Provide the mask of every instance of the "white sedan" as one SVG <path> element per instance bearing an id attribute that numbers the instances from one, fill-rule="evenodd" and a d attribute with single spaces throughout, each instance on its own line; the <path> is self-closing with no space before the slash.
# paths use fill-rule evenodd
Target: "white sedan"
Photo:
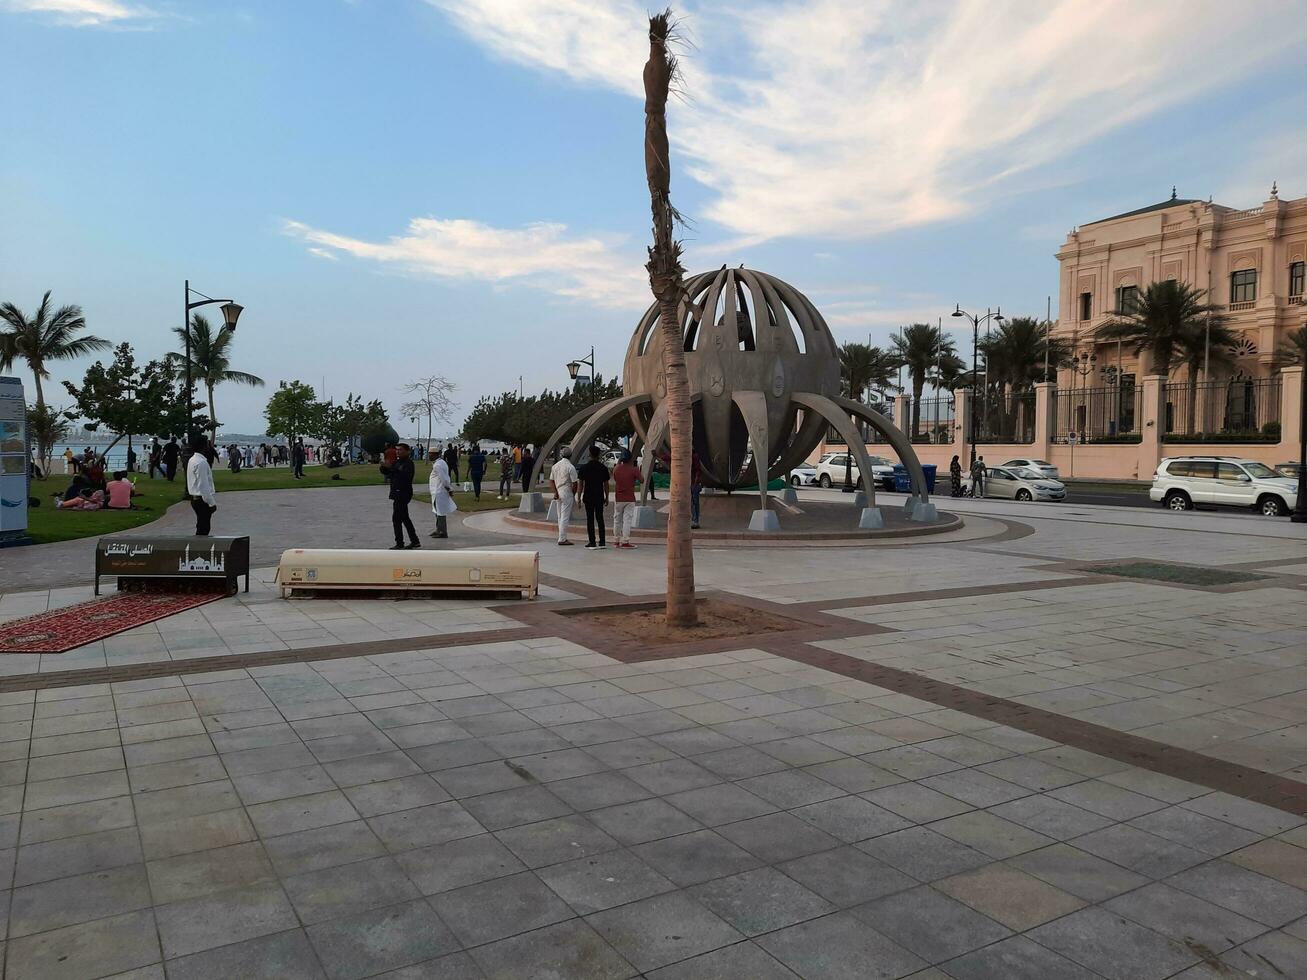
<path id="1" fill-rule="evenodd" d="M 790 484 L 794 487 L 809 486 L 816 486 L 818 479 L 817 471 L 814 465 L 804 463 L 792 468 L 789 475 Z"/>
<path id="2" fill-rule="evenodd" d="M 855 483 L 860 483 L 861 478 L 856 460 L 849 460 L 845 452 L 832 452 L 823 456 L 816 465 L 817 483 L 823 488 L 844 485 L 847 465 L 849 478 Z M 894 490 L 894 467 L 889 461 L 880 456 L 872 455 L 868 458 L 872 465 L 873 477 L 878 489 Z"/>

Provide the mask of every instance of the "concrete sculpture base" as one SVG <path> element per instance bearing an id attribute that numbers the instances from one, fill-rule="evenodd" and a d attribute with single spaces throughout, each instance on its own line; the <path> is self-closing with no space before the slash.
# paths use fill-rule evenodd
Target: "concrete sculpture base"
<path id="1" fill-rule="evenodd" d="M 518 511 L 519 513 L 528 514 L 541 513 L 546 511 L 542 493 L 536 492 L 522 493 Z"/>
<path id="2" fill-rule="evenodd" d="M 861 529 L 882 529 L 885 525 L 884 517 L 879 507 L 873 508 L 863 507 L 861 511 L 858 527 Z"/>
<path id="3" fill-rule="evenodd" d="M 551 498 L 547 508 L 546 519 L 550 521 L 556 521 L 558 518 L 559 501 Z"/>
<path id="4" fill-rule="evenodd" d="M 867 496 L 864 490 L 859 489 L 854 493 L 854 508 L 867 508 Z"/>
<path id="5" fill-rule="evenodd" d="M 653 529 L 658 527 L 655 507 L 645 505 L 634 508 L 634 515 L 632 521 L 632 527 L 642 529 Z"/>
<path id="6" fill-rule="evenodd" d="M 795 506 L 798 504 L 798 497 L 797 492 L 793 486 L 788 485 L 781 491 L 780 496 L 781 501 L 788 505 Z"/>
<path id="7" fill-rule="evenodd" d="M 938 519 L 938 513 L 935 504 L 927 501 L 918 501 L 909 516 L 910 520 L 921 523 L 935 523 Z"/>
<path id="8" fill-rule="evenodd" d="M 753 511 L 749 523 L 748 530 L 758 532 L 780 532 L 780 524 L 777 514 L 769 509 L 759 509 Z"/>

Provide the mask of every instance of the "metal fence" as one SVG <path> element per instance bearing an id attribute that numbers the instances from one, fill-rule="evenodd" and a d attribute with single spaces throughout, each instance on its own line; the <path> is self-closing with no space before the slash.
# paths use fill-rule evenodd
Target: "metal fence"
<path id="1" fill-rule="evenodd" d="M 1258 379 L 1235 379 L 1194 384 L 1170 383 L 1165 386 L 1165 412 L 1163 439 L 1167 442 L 1276 442 L 1280 441 L 1281 378 L 1273 377 Z"/>
<path id="2" fill-rule="evenodd" d="M 975 415 L 974 442 L 978 444 L 1033 444 L 1036 434 L 1036 395 L 1035 391 L 1009 392 L 993 389 L 974 396 L 971 405 Z"/>
<path id="3" fill-rule="evenodd" d="M 948 444 L 953 442 L 956 425 L 955 401 L 952 394 L 923 398 L 917 404 L 909 403 L 909 411 L 913 413 L 911 439 L 912 443 L 927 444 Z"/>
<path id="4" fill-rule="evenodd" d="M 858 427 L 865 444 L 888 444 L 888 439 L 878 430 L 873 429 L 864 422 L 857 421 Z M 872 404 L 868 406 L 883 416 L 893 424 L 894 418 L 894 401 L 886 401 Z M 836 445 L 845 445 L 845 439 L 833 426 L 828 426 L 825 440 L 827 444 Z"/>
<path id="5" fill-rule="evenodd" d="M 1054 389 L 1050 404 L 1050 437 L 1056 443 L 1068 443 L 1074 441 L 1081 443 L 1136 443 L 1141 441 L 1142 389 L 1131 383 L 1104 387 Z"/>

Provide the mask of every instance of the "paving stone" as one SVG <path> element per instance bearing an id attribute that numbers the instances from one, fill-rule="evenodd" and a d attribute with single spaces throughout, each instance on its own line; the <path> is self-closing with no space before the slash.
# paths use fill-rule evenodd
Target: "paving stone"
<path id="1" fill-rule="evenodd" d="M 397 751 L 335 761 L 327 764 L 323 768 L 337 785 L 343 788 L 421 774 L 424 770 L 403 752 Z"/>
<path id="2" fill-rule="evenodd" d="M 913 887 L 917 882 L 901 872 L 880 862 L 862 851 L 851 847 L 842 847 L 799 858 L 779 865 L 779 870 L 837 906 L 845 908 Z"/>
<path id="3" fill-rule="evenodd" d="M 1222 860 L 1215 860 L 1182 872 L 1168 879 L 1167 884 L 1272 927 L 1279 927 L 1307 914 L 1307 892 Z"/>
<path id="4" fill-rule="evenodd" d="M 581 920 L 570 920 L 473 949 L 471 954 L 488 980 L 560 980 L 566 978 L 593 980 L 627 980 L 638 972 L 606 943 L 594 929 Z"/>
<path id="5" fill-rule="evenodd" d="M 619 843 L 584 816 L 572 815 L 538 822 L 497 832 L 499 839 L 529 867 L 535 868 L 596 854 L 617 847 Z"/>
<path id="6" fill-rule="evenodd" d="M 148 861 L 147 866 L 150 887 L 155 903 L 173 902 L 228 889 L 269 881 L 275 877 L 273 869 L 261 843 L 251 842 L 163 859 Z"/>
<path id="7" fill-rule="evenodd" d="M 445 802 L 372 817 L 366 821 L 372 830 L 392 852 L 430 845 L 479 834 L 484 830 L 466 810 L 456 802 Z"/>
<path id="8" fill-rule="evenodd" d="M 139 835 L 133 827 L 124 828 L 23 846 L 17 850 L 17 860 L 12 882 L 14 887 L 143 862 Z"/>
<path id="9" fill-rule="evenodd" d="M 849 911 L 798 924 L 758 938 L 758 944 L 798 975 L 808 980 L 884 980 L 906 976 L 927 966 L 920 959 L 869 927 Z"/>
<path id="10" fill-rule="evenodd" d="M 96 772 L 41 781 L 29 784 L 23 806 L 27 810 L 36 810 L 88 802 L 130 793 L 125 769 L 106 772 Z"/>
<path id="11" fill-rule="evenodd" d="M 416 747 L 404 750 L 404 754 L 425 771 L 433 772 L 499 760 L 503 756 L 482 740 L 474 739 L 466 739 Z"/>
<path id="12" fill-rule="evenodd" d="M 724 779 L 739 779 L 784 769 L 787 764 L 773 756 L 748 746 L 739 747 L 696 756 L 695 762 Z"/>
<path id="13" fill-rule="evenodd" d="M 764 862 L 710 829 L 665 838 L 632 848 L 637 856 L 675 883 L 682 887 L 753 869 Z"/>
<path id="14" fill-rule="evenodd" d="M 1069 980 L 1101 980 L 1101 976 L 1022 936 L 1015 936 L 964 955 L 945 964 L 949 976 L 961 980 Z"/>
<path id="15" fill-rule="evenodd" d="M 803 770 L 849 793 L 865 793 L 872 790 L 902 782 L 902 777 L 856 758 L 843 758 L 808 766 Z"/>
<path id="16" fill-rule="evenodd" d="M 488 762 L 437 771 L 434 775 L 442 787 L 456 799 L 519 788 L 532 782 L 502 760 Z"/>
<path id="17" fill-rule="evenodd" d="M 933 753 L 920 746 L 910 745 L 871 753 L 863 758 L 866 762 L 910 780 L 917 780 L 963 768 L 963 764 Z"/>
<path id="18" fill-rule="evenodd" d="M 862 798 L 916 823 L 922 823 L 968 812 L 973 808 L 968 804 L 942 793 L 916 783 L 900 783 L 861 794 Z"/>
<path id="19" fill-rule="evenodd" d="M 420 893 L 393 858 L 381 857 L 355 863 L 309 872 L 284 879 L 283 884 L 301 922 L 307 925 L 359 911 L 385 906 L 420 897 Z"/>
<path id="20" fill-rule="evenodd" d="M 1147 878 L 1067 844 L 1057 844 L 1050 847 L 1028 852 L 1010 859 L 1007 863 L 1054 885 L 1089 902 L 1100 902 L 1148 883 Z"/>
<path id="21" fill-rule="evenodd" d="M 796 808 L 791 811 L 793 815 L 847 843 L 863 840 L 910 827 L 910 822 L 863 799 L 847 796 Z"/>
<path id="22" fill-rule="evenodd" d="M 485 980 L 485 976 L 476 964 L 468 952 L 451 954 L 377 975 L 377 980 Z"/>
<path id="23" fill-rule="evenodd" d="M 930 788 L 976 807 L 988 807 L 1029 796 L 1031 790 L 975 769 L 964 769 L 925 778 L 920 785 Z"/>
<path id="24" fill-rule="evenodd" d="M 280 886 L 273 883 L 265 883 L 158 906 L 155 911 L 165 958 L 171 958 L 295 928 L 299 925 L 295 913 Z"/>
<path id="25" fill-rule="evenodd" d="M 144 849 L 145 857 L 151 860 L 175 856 L 181 854 L 247 842 L 255 839 L 255 831 L 243 809 L 235 809 L 179 818 L 170 822 L 142 824 L 139 828 L 140 842 Z"/>
<path id="26" fill-rule="evenodd" d="M 1033 795 L 992 807 L 990 812 L 1055 840 L 1066 840 L 1110 826 L 1114 822 L 1107 818 L 1046 795 Z"/>
<path id="27" fill-rule="evenodd" d="M 303 744 L 296 742 L 247 749 L 222 754 L 222 763 L 232 777 L 294 768 L 314 764 L 316 760 L 313 754 Z"/>
<path id="28" fill-rule="evenodd" d="M 585 915 L 672 890 L 675 886 L 629 851 L 616 850 L 551 866 L 537 872 L 538 876 L 579 914 Z"/>
<path id="29" fill-rule="evenodd" d="M 423 900 L 363 912 L 312 926 L 306 931 L 330 980 L 352 980 L 432 959 L 457 950 L 458 943 L 454 936 Z"/>
<path id="30" fill-rule="evenodd" d="M 1219 953 L 1265 932 L 1265 926 L 1162 883 L 1156 882 L 1106 902 L 1103 906 L 1106 910 L 1130 919 L 1181 944 L 1194 948 L 1194 942 L 1208 950 Z"/>
<path id="31" fill-rule="evenodd" d="M 1261 975 L 1294 977 L 1307 975 L 1307 942 L 1277 931 L 1264 934 L 1223 955 L 1222 960 L 1240 974 L 1251 976 Z"/>
<path id="32" fill-rule="evenodd" d="M 756 870 L 710 881 L 690 889 L 690 894 L 744 935 L 755 936 L 835 911 L 834 905 L 774 868 L 762 868 Z"/>
<path id="33" fill-rule="evenodd" d="M 297 929 L 249 940 L 168 961 L 169 980 L 318 980 L 325 976 L 303 931 Z"/>
<path id="34" fill-rule="evenodd" d="M 61 978 L 106 976 L 157 962 L 161 957 L 154 915 L 148 909 L 96 920 L 10 941 L 6 951 L 6 977 L 12 980 L 50 980 Z"/>
<path id="35" fill-rule="evenodd" d="M 983 772 L 1039 793 L 1045 793 L 1052 789 L 1077 783 L 1086 779 L 1083 775 L 1025 756 L 1019 756 L 988 763 L 977 767 Z"/>
<path id="36" fill-rule="evenodd" d="M 719 833 L 767 863 L 776 863 L 807 854 L 836 847 L 840 842 L 835 838 L 787 813 L 776 813 L 733 823 L 718 828 Z"/>
<path id="37" fill-rule="evenodd" d="M 1130 826 L 1197 850 L 1212 856 L 1220 856 L 1260 840 L 1260 836 L 1251 831 L 1178 806 L 1171 806 L 1139 817 L 1129 822 Z"/>
<path id="38" fill-rule="evenodd" d="M 480 834 L 429 847 L 406 851 L 396 856 L 396 860 L 423 894 L 435 894 L 498 877 L 514 874 L 525 869 L 524 865 L 492 834 Z"/>
<path id="39" fill-rule="evenodd" d="M 1208 857 L 1201 852 L 1164 839 L 1127 825 L 1120 824 L 1073 839 L 1073 846 L 1096 855 L 1123 867 L 1154 878 L 1163 878 L 1206 861 Z"/>
<path id="40" fill-rule="evenodd" d="M 1157 800 L 1113 785 L 1100 780 L 1088 780 L 1050 791 L 1049 796 L 1117 821 L 1129 820 L 1163 808 L 1164 804 Z"/>
<path id="41" fill-rule="evenodd" d="M 638 844 L 700 829 L 702 825 L 690 816 L 661 799 L 650 799 L 592 811 L 586 815 L 596 825 L 622 843 L 630 845 Z"/>
<path id="42" fill-rule="evenodd" d="M 14 889 L 9 911 L 9 936 L 18 937 L 64 927 L 114 914 L 148 907 L 151 903 L 144 864 L 131 865 L 42 882 Z"/>
<path id="43" fill-rule="evenodd" d="M 360 816 L 367 817 L 447 801 L 451 797 L 426 773 L 348 787 L 343 791 Z"/>
<path id="44" fill-rule="evenodd" d="M 941 962 L 1011 935 L 1009 930 L 995 921 L 928 887 L 924 886 L 884 897 L 854 909 L 854 914 L 882 934 L 927 962 Z"/>
<path id="45" fill-rule="evenodd" d="M 1197 962 L 1200 957 L 1186 947 L 1103 909 L 1086 908 L 1032 930 L 1028 936 L 1040 944 L 1112 980 L 1161 980 Z"/>
<path id="46" fill-rule="evenodd" d="M 136 818 L 143 823 L 163 821 L 235 808 L 242 804 L 230 780 L 216 780 L 211 782 L 138 794 L 131 801 L 136 811 Z"/>
<path id="47" fill-rule="evenodd" d="M 621 956 L 641 971 L 647 971 L 737 942 L 742 938 L 739 932 L 682 891 L 657 896 L 588 916 L 587 921 Z"/>
<path id="48" fill-rule="evenodd" d="M 1227 855 L 1227 861 L 1301 889 L 1307 889 L 1307 849 L 1276 839 L 1266 839 Z"/>
<path id="49" fill-rule="evenodd" d="M 284 799 L 315 794 L 332 790 L 335 785 L 325 769 L 315 763 L 309 766 L 235 777 L 232 783 L 242 802 L 247 806 Z"/>
<path id="50" fill-rule="evenodd" d="M 745 942 L 727 946 L 651 972 L 646 976 L 651 980 L 699 980 L 709 977 L 719 980 L 794 980 L 795 974 L 754 943 Z"/>
<path id="51" fill-rule="evenodd" d="M 686 759 L 680 758 L 636 766 L 623 770 L 624 774 L 653 793 L 663 796 L 721 782 L 715 774 Z"/>
<path id="52" fill-rule="evenodd" d="M 844 795 L 843 791 L 824 780 L 803 771 L 791 769 L 786 771 L 766 774 L 740 780 L 737 785 L 785 810 L 835 798 Z"/>
<path id="53" fill-rule="evenodd" d="M 929 882 L 988 864 L 991 858 L 984 854 L 923 827 L 912 827 L 864 841 L 856 845 L 861 850 L 920 881 Z"/>
<path id="54" fill-rule="evenodd" d="M 276 870 L 283 877 L 380 856 L 386 853 L 386 847 L 363 821 L 353 821 L 270 838 L 264 841 L 265 850 Z"/>
<path id="55" fill-rule="evenodd" d="M 648 790 L 619 773 L 605 772 L 556 781 L 550 784 L 548 791 L 578 811 L 587 811 L 648 798 L 650 794 Z"/>
<path id="56" fill-rule="evenodd" d="M 1304 819 L 1265 805 L 1218 792 L 1183 802 L 1181 806 L 1263 835 L 1271 835 L 1281 833 L 1304 824 Z"/>
<path id="57" fill-rule="evenodd" d="M 982 811 L 974 811 L 930 823 L 930 829 L 983 852 L 997 859 L 1003 859 L 1053 843 L 1051 839 L 1012 822 Z"/>
<path id="58" fill-rule="evenodd" d="M 1001 863 L 994 863 L 935 883 L 934 887 L 1012 929 L 1022 931 L 1082 908 L 1085 903 L 1077 898 L 1023 872 Z"/>
<path id="59" fill-rule="evenodd" d="M 494 831 L 572 813 L 571 807 L 542 786 L 524 786 L 519 788 L 462 799 L 462 806 L 487 830 Z"/>

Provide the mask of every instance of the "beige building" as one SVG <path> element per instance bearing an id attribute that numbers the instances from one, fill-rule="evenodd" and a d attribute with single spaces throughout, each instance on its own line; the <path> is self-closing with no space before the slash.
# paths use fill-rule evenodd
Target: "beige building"
<path id="1" fill-rule="evenodd" d="M 1273 186 L 1270 197 L 1258 207 L 1239 210 L 1206 201 L 1176 198 L 1174 189 L 1169 200 L 1084 225 L 1070 233 L 1056 255 L 1060 263 L 1058 335 L 1070 342 L 1076 354 L 1094 354 L 1092 367 L 1081 361 L 1081 375 L 1063 369 L 1058 378 L 1059 387 L 1114 384 L 1118 372 L 1131 387 L 1152 371 L 1146 352 L 1141 359 L 1123 345 L 1097 341 L 1094 330 L 1131 303 L 1136 293 L 1154 281 L 1175 279 L 1207 291 L 1208 301 L 1223 306 L 1230 327 L 1241 335 L 1233 368 L 1212 369 L 1212 381 L 1229 377 L 1263 379 L 1276 371 L 1276 351 L 1288 331 L 1307 323 L 1307 307 L 1304 303 L 1307 250 L 1307 197 L 1285 200 Z M 1172 364 L 1172 382 L 1187 380 L 1183 367 Z"/>

